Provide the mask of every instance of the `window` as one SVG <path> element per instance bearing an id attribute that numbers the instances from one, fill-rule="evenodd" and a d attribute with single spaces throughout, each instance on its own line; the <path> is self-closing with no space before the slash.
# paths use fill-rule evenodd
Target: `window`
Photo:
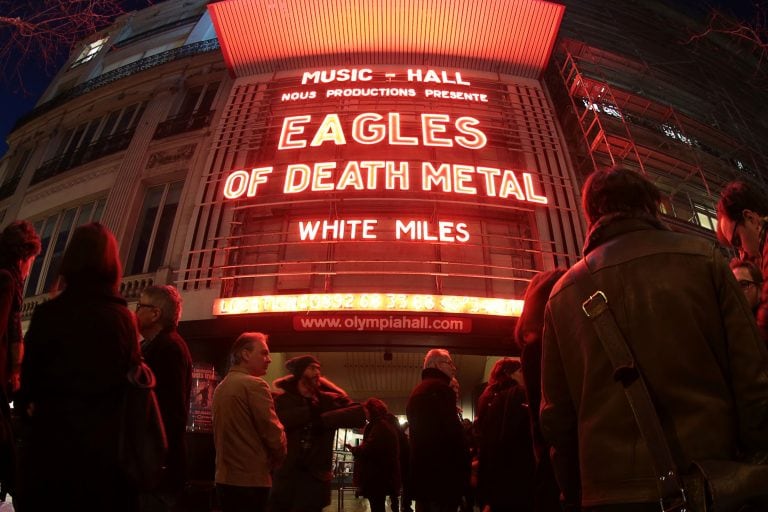
<path id="1" fill-rule="evenodd" d="M 108 36 L 85 45 L 83 49 L 80 54 L 70 67 L 73 68 L 92 60 L 105 44 L 108 40 Z"/>
<path id="2" fill-rule="evenodd" d="M 694 211 L 696 219 L 696 223 L 702 227 L 715 232 L 717 231 L 717 216 L 715 210 L 699 204 L 694 203 Z"/>
<path id="3" fill-rule="evenodd" d="M 183 186 L 183 182 L 175 182 L 153 187 L 147 190 L 139 217 L 139 221 L 126 266 L 126 275 L 141 274 L 155 271 L 163 265 Z"/>
<path id="4" fill-rule="evenodd" d="M 77 207 L 69 208 L 34 223 L 35 229 L 41 238 L 41 252 L 35 260 L 28 279 L 26 283 L 25 296 L 31 296 L 50 291 L 55 283 L 58 276 L 59 266 L 67 244 L 75 228 L 84 224 L 100 220 L 104 209 L 105 200 L 101 199 Z"/>
<path id="5" fill-rule="evenodd" d="M 15 193 L 18 184 L 25 168 L 28 163 L 31 156 L 31 151 L 28 149 L 19 151 L 8 161 L 4 172 L 0 172 L 0 200 L 9 197 Z"/>
<path id="6" fill-rule="evenodd" d="M 205 112 L 209 111 L 219 87 L 220 82 L 214 82 L 201 86 L 193 87 L 187 90 L 176 116 L 188 116 L 195 112 Z"/>

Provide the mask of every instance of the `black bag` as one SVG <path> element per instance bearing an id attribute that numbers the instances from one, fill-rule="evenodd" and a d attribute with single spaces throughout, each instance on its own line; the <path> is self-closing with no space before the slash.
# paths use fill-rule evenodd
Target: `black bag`
<path id="1" fill-rule="evenodd" d="M 119 463 L 130 482 L 140 490 L 150 490 L 159 484 L 167 454 L 167 441 L 165 430 L 154 389 L 156 382 L 155 375 L 143 361 L 130 369 L 128 373 L 121 414 L 121 430 L 119 440 Z"/>
<path id="2" fill-rule="evenodd" d="M 691 470 L 683 478 L 687 501 L 687 511 L 692 512 L 762 512 L 768 510 L 768 465 L 733 461 L 708 460 L 693 463 Z"/>

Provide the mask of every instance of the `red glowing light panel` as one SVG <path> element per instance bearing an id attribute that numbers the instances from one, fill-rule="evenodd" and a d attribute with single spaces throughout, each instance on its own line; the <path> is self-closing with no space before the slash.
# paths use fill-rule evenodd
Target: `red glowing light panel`
<path id="1" fill-rule="evenodd" d="M 432 65 L 450 68 L 466 67 L 537 79 L 548 62 L 565 8 L 559 4 L 538 0 L 349 0 L 341 2 L 318 0 L 267 2 L 247 0 L 227 0 L 208 5 L 227 65 L 234 76 L 246 76 L 306 66 L 332 66 L 340 62 L 359 62 L 358 55 L 366 54 L 374 57 L 367 60 L 387 64 L 400 64 L 429 61 Z"/>

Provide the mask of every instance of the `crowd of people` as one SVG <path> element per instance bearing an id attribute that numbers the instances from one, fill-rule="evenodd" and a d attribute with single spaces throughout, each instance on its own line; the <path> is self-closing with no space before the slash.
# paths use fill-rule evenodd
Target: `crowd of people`
<path id="1" fill-rule="evenodd" d="M 320 512 L 331 500 L 336 429 L 364 427 L 362 444 L 348 447 L 356 460 L 355 484 L 374 512 L 384 512 L 387 496 L 393 512 L 430 512 L 470 511 L 476 507 L 485 512 L 646 511 L 675 508 L 659 482 L 687 471 L 695 460 L 733 461 L 768 449 L 768 200 L 747 183 L 735 182 L 725 187 L 717 207 L 719 241 L 739 254 L 729 264 L 722 246 L 705 238 L 672 232 L 659 217 L 660 191 L 640 174 L 620 167 L 593 172 L 583 187 L 582 204 L 588 227 L 583 259 L 571 268 L 539 272 L 531 281 L 514 335 L 522 357 L 498 359 L 477 402 L 475 422 L 462 421 L 457 405 L 459 384 L 451 354 L 442 348 L 427 351 L 419 384 L 412 390 L 406 406 L 407 434 L 382 400 L 373 397 L 360 404 L 322 374 L 320 360 L 307 354 L 286 361 L 287 374 L 270 385 L 264 379 L 271 361 L 267 335 L 246 331 L 230 346 L 230 369 L 212 396 L 216 489 L 223 512 Z M 21 333 L 22 285 L 40 248 L 40 239 L 28 221 L 11 222 L 0 235 L 0 446 L 0 482 L 3 492 L 12 492 L 18 512 L 57 510 L 179 511 L 185 473 L 184 437 L 191 382 L 191 354 L 176 329 L 181 315 L 181 297 L 172 286 L 150 286 L 143 291 L 133 313 L 118 292 L 122 272 L 115 238 L 97 222 L 76 228 L 62 258 L 56 294 L 36 308 L 24 338 Z M 120 408 L 126 373 L 143 358 L 156 376 L 156 395 L 169 442 L 166 468 L 154 488 L 139 492 L 127 478 L 119 460 Z M 676 471 L 660 476 L 654 447 L 630 390 L 645 387 Z M 23 417 L 23 440 L 14 444 L 8 403 L 12 399 Z M 744 511 L 768 510 L 765 497 L 755 496 Z M 614 354 L 617 340 L 626 357 L 617 362 Z"/>

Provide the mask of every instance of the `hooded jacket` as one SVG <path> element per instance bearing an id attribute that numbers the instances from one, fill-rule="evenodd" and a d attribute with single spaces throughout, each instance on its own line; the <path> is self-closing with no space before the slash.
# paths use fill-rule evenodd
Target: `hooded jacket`
<path id="1" fill-rule="evenodd" d="M 610 309 L 634 356 L 656 407 L 676 464 L 684 472 L 695 459 L 734 459 L 739 449 L 768 449 L 768 352 L 759 334 L 745 298 L 717 247 L 706 239 L 670 232 L 655 218 L 611 216 L 600 219 L 589 232 L 584 252 L 597 285 L 606 295 Z M 574 274 L 571 270 L 555 285 L 546 309 L 543 343 L 541 424 L 545 438 L 552 446 L 553 465 L 567 500 L 577 502 L 580 489 L 582 506 L 658 502 L 658 495 L 649 452 L 641 436 L 621 384 L 613 380 L 613 369 L 591 322 L 580 309 L 585 298 L 574 284 Z"/>

